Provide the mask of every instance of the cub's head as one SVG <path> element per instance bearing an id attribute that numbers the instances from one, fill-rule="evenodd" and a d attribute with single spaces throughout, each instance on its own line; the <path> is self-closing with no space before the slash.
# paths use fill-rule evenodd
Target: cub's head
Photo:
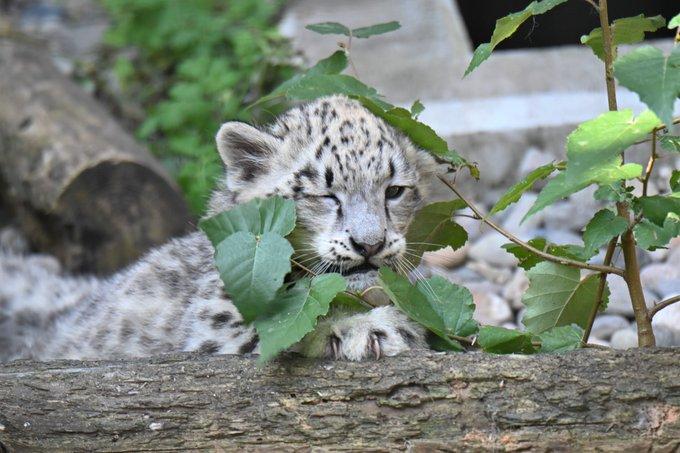
<path id="1" fill-rule="evenodd" d="M 372 114 L 357 102 L 344 97 L 332 96 L 289 110 L 264 131 L 240 122 L 224 123 L 216 137 L 218 150 L 227 168 L 226 177 L 211 199 L 210 212 L 215 213 L 254 198 L 278 195 L 295 200 L 298 222 L 302 232 L 301 237 L 295 239 L 298 260 L 316 272 L 340 272 L 346 275 L 367 273 L 384 265 L 403 270 L 407 267 L 408 253 L 405 234 L 415 212 L 423 203 L 429 181 L 435 170 L 435 162 L 429 154 L 416 148 L 406 137 Z"/>

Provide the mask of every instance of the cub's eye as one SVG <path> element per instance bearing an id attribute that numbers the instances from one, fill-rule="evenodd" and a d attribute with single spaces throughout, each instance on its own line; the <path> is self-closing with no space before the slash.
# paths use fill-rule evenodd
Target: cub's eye
<path id="1" fill-rule="evenodd" d="M 390 186 L 385 190 L 385 195 L 386 199 L 395 199 L 400 197 L 403 193 L 406 187 L 402 186 Z"/>

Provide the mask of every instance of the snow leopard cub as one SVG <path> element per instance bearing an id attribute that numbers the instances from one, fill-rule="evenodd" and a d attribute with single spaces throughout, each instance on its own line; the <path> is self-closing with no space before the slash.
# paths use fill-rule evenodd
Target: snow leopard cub
<path id="1" fill-rule="evenodd" d="M 291 109 L 270 126 L 261 130 L 240 122 L 225 123 L 216 135 L 217 146 L 227 172 L 210 199 L 208 216 L 257 197 L 279 195 L 295 200 L 298 220 L 306 233 L 304 244 L 312 259 L 306 263 L 317 270 L 342 272 L 356 291 L 374 285 L 379 265 L 396 266 L 406 253 L 405 232 L 422 201 L 436 164 L 429 154 L 414 147 L 408 139 L 353 100 L 334 95 Z M 0 360 L 69 358 L 74 359 L 98 359 L 116 356 L 145 356 L 176 351 L 228 354 L 258 352 L 258 338 L 252 327 L 247 326 L 223 289 L 223 285 L 213 263 L 213 247 L 202 232 L 195 232 L 154 249 L 134 264 L 106 279 L 63 276 L 54 260 L 45 265 L 45 257 L 25 256 L 5 250 L 0 256 Z M 392 306 L 383 306 L 363 314 L 345 315 L 336 312 L 320 322 L 318 329 L 293 348 L 307 355 L 353 360 L 391 356 L 413 348 L 425 347 L 424 331 Z"/>

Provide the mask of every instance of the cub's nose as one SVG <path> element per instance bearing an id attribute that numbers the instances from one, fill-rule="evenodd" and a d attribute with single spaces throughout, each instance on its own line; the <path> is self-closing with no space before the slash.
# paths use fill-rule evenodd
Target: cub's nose
<path id="1" fill-rule="evenodd" d="M 354 238 L 350 237 L 350 242 L 356 252 L 360 254 L 366 258 L 369 258 L 375 255 L 381 251 L 384 245 L 385 241 L 383 239 L 376 243 L 371 244 L 364 242 L 357 242 Z"/>

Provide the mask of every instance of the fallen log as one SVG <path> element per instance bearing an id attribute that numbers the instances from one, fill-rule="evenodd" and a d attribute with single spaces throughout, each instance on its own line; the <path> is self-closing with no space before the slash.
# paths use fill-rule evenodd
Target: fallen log
<path id="1" fill-rule="evenodd" d="M 365 363 L 323 362 L 286 356 L 262 367 L 253 357 L 172 355 L 147 359 L 94 362 L 57 361 L 45 363 L 21 361 L 5 364 L 0 370 L 0 442 L 8 451 L 167 451 L 265 449 L 269 451 L 292 450 L 315 446 L 331 449 L 357 449 L 431 451 L 519 451 L 677 451 L 680 446 L 680 349 L 629 350 L 625 352 L 584 350 L 561 355 L 501 356 L 477 353 L 412 355 Z"/>
<path id="2" fill-rule="evenodd" d="M 59 73 L 46 53 L 26 43 L 10 39 L 0 39 L 0 179 L 6 188 L 2 194 L 21 227 L 37 250 L 55 255 L 69 271 L 107 273 L 126 264 L 150 247 L 188 230 L 190 217 L 183 198 L 160 164 L 124 130 L 108 112 L 73 82 Z"/>

